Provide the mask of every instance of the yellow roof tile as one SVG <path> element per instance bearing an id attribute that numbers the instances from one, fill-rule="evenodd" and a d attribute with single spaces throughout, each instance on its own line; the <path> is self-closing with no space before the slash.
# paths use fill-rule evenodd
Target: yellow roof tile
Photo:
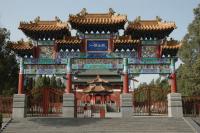
<path id="1" fill-rule="evenodd" d="M 114 43 L 115 45 L 122 44 L 139 44 L 140 40 L 136 40 L 132 39 L 130 35 L 128 36 L 121 36 L 115 39 L 114 38 Z"/>
<path id="2" fill-rule="evenodd" d="M 175 40 L 169 40 L 171 41 L 166 41 L 163 46 L 162 44 L 161 47 L 163 49 L 179 49 L 181 47 L 181 43 Z"/>
<path id="3" fill-rule="evenodd" d="M 21 50 L 19 51 L 28 50 L 32 50 L 33 48 L 33 47 L 32 43 L 28 42 L 20 41 L 16 42 L 10 42 L 8 45 L 9 48 L 15 51 L 16 50 Z"/>
<path id="4" fill-rule="evenodd" d="M 83 25 L 86 24 L 93 24 L 97 25 L 102 24 L 116 24 L 123 23 L 127 22 L 127 16 L 125 15 L 115 15 L 115 14 L 110 12 L 108 13 L 103 13 L 97 14 L 87 13 L 86 10 L 85 11 L 81 11 L 81 12 L 75 15 L 70 15 L 69 17 L 69 21 L 70 23 L 83 24 Z"/>
<path id="5" fill-rule="evenodd" d="M 45 21 L 41 21 L 39 18 L 33 22 L 32 21 L 28 22 L 20 22 L 19 29 L 26 31 L 26 30 L 31 31 L 54 31 L 63 30 L 67 30 L 69 29 L 68 24 L 60 21 L 61 20 Z"/>
<path id="6" fill-rule="evenodd" d="M 175 29 L 176 27 L 176 26 L 174 22 L 163 22 L 156 20 L 142 20 L 138 21 L 130 22 L 127 28 L 127 29 L 138 30 L 160 30 Z"/>

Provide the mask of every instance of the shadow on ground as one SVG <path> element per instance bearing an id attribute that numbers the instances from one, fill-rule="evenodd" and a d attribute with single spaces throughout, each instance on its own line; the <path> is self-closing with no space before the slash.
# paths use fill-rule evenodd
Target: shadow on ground
<path id="1" fill-rule="evenodd" d="M 86 125 L 94 124 L 94 123 L 102 121 L 104 119 L 94 118 L 55 118 L 57 119 L 53 118 L 29 118 L 26 120 L 43 125 L 54 126 L 58 127 L 65 126 L 65 127 L 68 126 L 72 127 L 72 126 L 74 127 Z"/>

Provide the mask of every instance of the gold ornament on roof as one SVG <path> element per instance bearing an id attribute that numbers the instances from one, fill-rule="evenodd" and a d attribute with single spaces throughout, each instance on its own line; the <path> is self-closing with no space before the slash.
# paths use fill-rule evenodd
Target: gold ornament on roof
<path id="1" fill-rule="evenodd" d="M 57 16 L 55 16 L 55 20 L 58 22 L 61 22 L 60 18 Z"/>
<path id="2" fill-rule="evenodd" d="M 140 16 L 136 17 L 137 18 L 133 21 L 136 22 L 140 22 L 141 20 L 141 16 Z"/>
<path id="3" fill-rule="evenodd" d="M 34 21 L 36 23 L 38 23 L 40 20 L 40 16 L 39 16 L 35 18 Z"/>
<path id="4" fill-rule="evenodd" d="M 162 21 L 162 18 L 158 16 L 156 16 L 156 20 L 160 22 Z"/>
<path id="5" fill-rule="evenodd" d="M 86 8 L 83 8 L 80 13 L 77 14 L 80 16 L 84 16 L 88 13 L 87 12 Z"/>
<path id="6" fill-rule="evenodd" d="M 116 12 L 111 8 L 109 8 L 109 13 L 110 15 L 114 15 Z"/>

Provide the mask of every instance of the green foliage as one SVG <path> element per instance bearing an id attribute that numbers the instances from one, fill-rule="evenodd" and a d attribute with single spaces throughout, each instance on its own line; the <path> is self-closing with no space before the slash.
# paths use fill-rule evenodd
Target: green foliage
<path id="1" fill-rule="evenodd" d="M 26 81 L 25 89 L 27 90 L 31 90 L 33 87 L 34 83 L 33 82 L 33 78 L 27 78 Z"/>
<path id="2" fill-rule="evenodd" d="M 41 75 L 36 79 L 35 86 L 35 88 L 40 88 L 44 87 L 43 79 Z"/>
<path id="3" fill-rule="evenodd" d="M 40 89 L 41 88 L 65 88 L 64 84 L 62 82 L 61 78 L 56 78 L 54 75 L 50 77 L 45 75 L 45 76 L 40 75 L 40 76 L 35 79 L 37 80 L 33 80 L 32 78 L 32 85 L 28 85 L 27 84 L 27 88 L 28 86 L 32 86 L 32 88 Z M 29 84 L 31 82 L 27 83 Z"/>
<path id="4" fill-rule="evenodd" d="M 62 84 L 62 82 L 60 78 L 58 78 L 57 81 L 57 87 L 60 88 L 61 88 Z"/>
<path id="5" fill-rule="evenodd" d="M 50 80 L 50 87 L 55 88 L 57 87 L 56 79 L 57 78 L 53 75 Z"/>
<path id="6" fill-rule="evenodd" d="M 200 58 L 200 3 L 197 8 L 194 9 L 194 19 L 190 25 L 188 27 L 188 32 L 183 39 L 181 48 L 179 51 L 178 55 L 184 64 L 179 67 L 177 71 L 177 85 L 178 91 L 182 93 L 182 95 L 188 95 L 186 96 L 195 95 L 199 95 L 200 93 L 200 80 L 199 76 L 200 70 L 199 68 L 200 66 L 199 62 Z"/>
<path id="7" fill-rule="evenodd" d="M 147 101 L 148 94 L 149 92 L 151 96 L 151 100 L 154 101 L 166 100 L 166 97 L 169 92 L 170 87 L 168 81 L 168 79 L 161 79 L 161 77 L 159 77 L 159 78 L 155 80 L 153 79 L 149 84 L 145 83 L 143 83 L 139 85 L 137 90 L 135 90 L 136 94 L 135 96 L 136 100 L 137 101 L 141 101 L 139 102 L 146 101 Z"/>
<path id="8" fill-rule="evenodd" d="M 0 86 L 1 84 L 0 91 L 0 95 L 12 95 L 12 94 L 17 92 L 18 76 L 18 65 L 15 58 L 15 55 L 11 53 L 9 49 L 6 48 L 6 46 L 7 46 L 10 34 L 8 30 L 0 27 Z"/>
<path id="9" fill-rule="evenodd" d="M 140 83 L 138 86 L 138 88 L 140 88 L 144 87 L 148 85 L 146 82 L 142 82 L 144 83 Z"/>

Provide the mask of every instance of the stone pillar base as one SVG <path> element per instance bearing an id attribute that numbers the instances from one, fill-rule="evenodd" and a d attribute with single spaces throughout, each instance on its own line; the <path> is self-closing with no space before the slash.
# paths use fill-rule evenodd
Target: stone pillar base
<path id="1" fill-rule="evenodd" d="M 121 106 L 120 104 L 121 108 L 121 116 L 125 118 L 129 118 L 132 117 L 133 113 L 133 106 L 132 102 L 133 104 L 132 98 L 132 94 L 121 94 L 120 96 L 120 100 Z"/>
<path id="2" fill-rule="evenodd" d="M 13 101 L 13 107 L 12 118 L 15 118 L 13 119 L 18 118 L 25 118 L 26 116 L 26 98 L 25 94 L 14 94 Z"/>
<path id="3" fill-rule="evenodd" d="M 62 109 L 63 117 L 74 118 L 75 114 L 74 115 L 75 111 L 75 107 L 74 109 L 75 106 L 75 103 L 74 102 L 75 98 L 73 93 L 64 93 L 63 96 L 63 108 Z"/>
<path id="4" fill-rule="evenodd" d="M 183 117 L 183 113 L 182 102 L 182 98 L 180 93 L 170 93 L 167 95 L 168 101 L 168 117 Z"/>

